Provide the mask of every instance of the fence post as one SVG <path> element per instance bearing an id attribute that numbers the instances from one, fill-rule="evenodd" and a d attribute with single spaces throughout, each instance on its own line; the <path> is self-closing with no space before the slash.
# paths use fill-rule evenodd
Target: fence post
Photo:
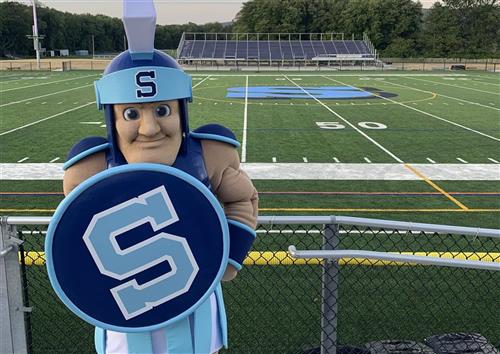
<path id="1" fill-rule="evenodd" d="M 322 291 L 321 344 L 321 354 L 336 354 L 337 350 L 337 329 L 338 307 L 339 270 L 339 266 L 337 260 L 325 260 L 323 264 L 322 285 Z M 325 226 L 323 234 L 323 250 L 333 250 L 338 248 L 340 242 L 338 226 L 335 223 L 335 217 L 332 217 L 332 223 Z"/>
<path id="2" fill-rule="evenodd" d="M 16 227 L 6 224 L 6 217 L 0 218 L 0 331 L 2 334 L 2 339 L 0 342 L 0 353 L 27 353 L 27 347 L 25 321 L 24 314 L 25 309 L 23 305 L 22 286 L 18 254 L 18 247 L 21 241 L 16 238 Z"/>

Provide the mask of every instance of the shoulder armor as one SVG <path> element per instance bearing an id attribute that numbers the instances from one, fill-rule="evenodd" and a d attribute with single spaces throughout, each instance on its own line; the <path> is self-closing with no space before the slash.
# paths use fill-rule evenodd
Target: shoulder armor
<path id="1" fill-rule="evenodd" d="M 193 138 L 219 141 L 227 143 L 237 148 L 241 145 L 237 140 L 233 132 L 229 129 L 223 126 L 216 124 L 209 124 L 200 127 L 189 133 Z"/>
<path id="2" fill-rule="evenodd" d="M 88 156 L 98 152 L 103 151 L 109 148 L 109 144 L 106 138 L 100 137 L 88 137 L 83 139 L 74 145 L 71 149 L 67 156 L 66 161 L 63 166 L 63 170 L 67 169 L 79 161 Z"/>

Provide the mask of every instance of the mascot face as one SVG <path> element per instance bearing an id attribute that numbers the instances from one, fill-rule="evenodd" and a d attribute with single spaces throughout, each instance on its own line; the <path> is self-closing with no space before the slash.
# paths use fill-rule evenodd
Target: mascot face
<path id="1" fill-rule="evenodd" d="M 182 131 L 178 100 L 164 101 L 147 103 L 117 104 L 113 106 L 117 136 L 117 142 L 120 150 L 128 163 L 146 162 L 172 165 L 177 157 L 182 141 Z"/>

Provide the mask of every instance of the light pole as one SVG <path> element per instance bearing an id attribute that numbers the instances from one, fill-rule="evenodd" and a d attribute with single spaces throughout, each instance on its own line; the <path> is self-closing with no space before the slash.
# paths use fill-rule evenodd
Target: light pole
<path id="1" fill-rule="evenodd" d="M 36 8 L 36 0 L 33 0 L 33 23 L 34 23 L 32 28 L 33 34 L 31 35 L 27 35 L 28 38 L 33 39 L 34 47 L 36 53 L 37 67 L 39 71 L 40 69 L 40 44 L 39 40 L 44 38 L 46 36 L 39 36 L 38 31 L 37 15 Z"/>

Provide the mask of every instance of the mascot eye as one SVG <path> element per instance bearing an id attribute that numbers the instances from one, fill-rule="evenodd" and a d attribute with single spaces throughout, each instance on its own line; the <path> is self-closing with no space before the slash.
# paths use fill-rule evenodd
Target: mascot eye
<path id="1" fill-rule="evenodd" d="M 125 120 L 136 120 L 140 118 L 140 115 L 137 109 L 133 108 L 126 108 L 128 109 L 124 110 L 123 115 Z"/>
<path id="2" fill-rule="evenodd" d="M 171 110 L 169 106 L 167 105 L 160 105 L 156 107 L 155 112 L 156 117 L 161 118 L 170 116 L 171 112 Z"/>

